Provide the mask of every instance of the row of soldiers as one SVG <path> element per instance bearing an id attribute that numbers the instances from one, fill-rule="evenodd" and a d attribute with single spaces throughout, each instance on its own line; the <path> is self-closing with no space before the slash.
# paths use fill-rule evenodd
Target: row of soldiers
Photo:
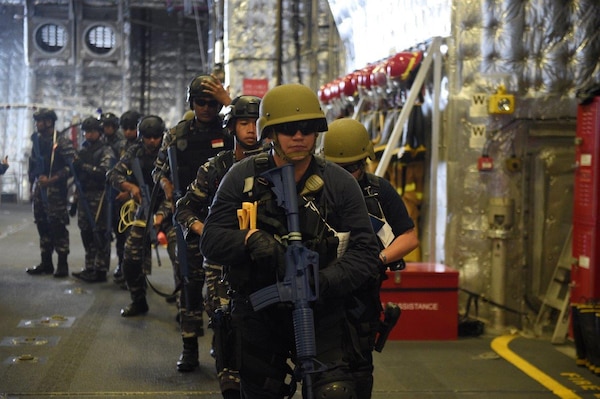
<path id="1" fill-rule="evenodd" d="M 115 240 L 118 261 L 114 274 L 114 281 L 130 290 L 131 303 L 120 310 L 123 317 L 143 315 L 149 310 L 146 299 L 147 277 L 151 269 L 151 244 L 156 244 L 157 232 L 163 232 L 167 239 L 167 251 L 174 269 L 175 286 L 180 295 L 178 316 L 183 342 L 183 351 L 177 363 L 177 369 L 182 372 L 192 371 L 198 367 L 198 337 L 204 335 L 204 303 L 203 290 L 205 275 L 199 244 L 200 231 L 194 221 L 204 219 L 208 209 L 208 202 L 191 212 L 199 214 L 190 218 L 189 206 L 180 223 L 174 223 L 175 202 L 184 195 L 187 186 L 203 173 L 201 168 L 210 158 L 226 153 L 233 159 L 239 159 L 257 146 L 256 122 L 260 98 L 252 96 L 240 96 L 232 100 L 218 79 L 211 75 L 202 75 L 193 79 L 187 89 L 187 102 L 190 109 L 176 126 L 167 130 L 164 121 L 157 115 L 143 116 L 134 111 L 126 111 L 120 118 L 111 112 L 84 119 L 80 126 L 84 140 L 79 151 L 75 149 L 72 141 L 56 128 L 57 115 L 52 109 L 40 109 L 33 113 L 37 131 L 31 137 L 33 143 L 29 169 L 35 222 L 40 236 L 41 263 L 26 270 L 29 275 L 53 274 L 57 279 L 68 276 L 69 235 L 67 229 L 70 215 L 76 215 L 85 252 L 84 266 L 81 271 L 71 272 L 72 276 L 88 283 L 105 283 L 110 266 L 111 241 Z M 75 185 L 75 202 L 69 206 L 69 197 L 71 182 Z M 190 191 L 205 190 L 192 183 Z M 59 256 L 55 269 L 53 261 L 54 251 Z M 228 382 L 239 383 L 239 379 L 225 377 Z M 193 196 L 189 193 L 184 201 L 188 204 Z M 222 114 L 222 107 L 232 105 Z M 238 130 L 244 137 L 238 141 Z M 220 279 L 213 275 L 213 283 Z"/>
<path id="2" fill-rule="evenodd" d="M 68 235 L 63 235 L 59 224 L 68 222 L 66 198 L 67 181 L 71 175 L 77 181 L 79 223 L 86 252 L 86 267 L 72 275 L 88 282 L 107 281 L 109 234 L 100 221 L 114 218 L 114 210 L 103 210 L 102 204 L 118 204 L 120 219 L 132 214 L 115 277 L 123 276 L 132 302 L 120 311 L 124 318 L 148 313 L 146 293 L 152 243 L 157 231 L 165 231 L 176 284 L 180 288 L 179 311 L 183 349 L 176 366 L 182 373 L 198 368 L 198 337 L 204 335 L 203 310 L 209 315 L 209 325 L 214 331 L 213 347 L 221 390 L 225 398 L 242 397 L 290 397 L 302 378 L 305 397 L 369 398 L 372 390 L 372 352 L 380 329 L 378 287 L 386 267 L 392 267 L 419 244 L 413 225 L 399 196 L 386 181 L 366 173 L 366 158 L 375 158 L 369 136 L 359 121 L 343 120 L 328 124 L 315 94 L 303 85 L 283 85 L 269 91 L 264 99 L 243 95 L 232 100 L 216 77 L 203 74 L 192 80 L 187 90 L 187 101 L 193 115 L 167 130 L 159 116 L 152 115 L 139 119 L 136 141 L 117 159 L 98 149 L 110 140 L 104 128 L 104 139 L 82 126 L 87 144 L 77 154 L 54 128 L 55 116 L 44 119 L 42 110 L 34 115 L 39 136 L 34 140 L 33 159 L 40 153 L 44 168 L 30 174 L 34 188 L 34 213 L 40 236 L 42 262 L 27 273 L 67 276 Z M 286 216 L 263 172 L 292 163 L 299 195 L 303 244 L 318 255 L 318 270 L 312 269 L 309 292 L 327 299 L 313 302 L 318 352 L 300 357 L 293 345 L 295 335 L 288 302 L 252 311 L 251 293 L 271 283 L 289 278 L 285 247 L 289 246 Z M 314 156 L 318 134 L 327 130 L 325 160 Z M 107 177 L 96 184 L 86 182 L 104 173 Z M 59 253 L 56 272 L 52 264 L 52 251 Z M 241 164 L 229 179 L 225 176 L 234 164 Z M 285 359 L 291 358 L 297 368 L 292 373 Z M 64 202 L 55 201 L 64 186 Z M 223 106 L 228 106 L 223 118 L 219 115 Z M 202 296 L 206 279 L 207 297 Z"/>

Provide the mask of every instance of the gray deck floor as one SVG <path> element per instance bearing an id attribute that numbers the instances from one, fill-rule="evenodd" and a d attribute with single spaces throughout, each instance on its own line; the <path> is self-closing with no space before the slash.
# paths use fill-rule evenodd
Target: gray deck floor
<path id="1" fill-rule="evenodd" d="M 176 308 L 154 292 L 148 294 L 150 312 L 144 317 L 125 319 L 119 315 L 120 308 L 129 302 L 128 293 L 111 282 L 89 285 L 72 278 L 56 279 L 51 276 L 28 276 L 24 269 L 39 262 L 38 238 L 28 205 L 2 203 L 0 211 L 0 398 L 48 398 L 52 397 L 103 398 L 137 397 L 158 398 L 220 398 L 212 359 L 209 354 L 211 332 L 201 339 L 201 367 L 193 373 L 182 374 L 176 371 L 175 364 L 181 349 L 180 337 L 175 319 Z M 525 372 L 496 353 L 491 346 L 498 336 L 489 333 L 478 338 L 462 338 L 455 341 L 389 341 L 382 353 L 375 353 L 375 399 L 410 398 L 414 399 L 453 398 L 527 399 L 532 398 L 598 398 L 600 393 L 600 378 L 585 368 L 575 367 L 573 344 L 553 345 L 546 339 L 519 335 L 508 344 L 507 351 L 521 357 Z M 70 219 L 71 253 L 69 260 L 71 271 L 79 270 L 83 263 L 83 252 L 75 219 Z M 161 249 L 164 262 L 161 268 L 155 267 L 150 279 L 160 290 L 167 292 L 173 289 L 172 275 L 165 251 Z M 33 355 L 34 360 L 16 360 L 20 355 Z M 14 344 L 15 339 L 27 342 Z"/>

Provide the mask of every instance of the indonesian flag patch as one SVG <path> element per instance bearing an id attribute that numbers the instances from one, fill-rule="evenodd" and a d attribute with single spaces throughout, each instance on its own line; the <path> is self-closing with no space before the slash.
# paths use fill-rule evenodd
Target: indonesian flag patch
<path id="1" fill-rule="evenodd" d="M 213 139 L 211 142 L 212 148 L 220 148 L 224 147 L 224 143 L 223 139 Z"/>

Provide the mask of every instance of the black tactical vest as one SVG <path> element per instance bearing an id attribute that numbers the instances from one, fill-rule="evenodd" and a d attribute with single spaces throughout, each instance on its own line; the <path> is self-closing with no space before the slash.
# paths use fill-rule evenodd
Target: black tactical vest
<path id="1" fill-rule="evenodd" d="M 175 127 L 176 131 L 176 143 L 174 143 L 177 149 L 178 174 L 180 185 L 179 189 L 182 190 L 193 181 L 196 176 L 198 168 L 205 163 L 208 159 L 217 155 L 220 151 L 233 149 L 233 140 L 225 134 L 225 130 L 221 126 L 221 122 L 218 118 L 215 122 L 208 125 L 204 124 L 200 125 L 194 123 L 194 120 L 181 122 Z"/>
<path id="2" fill-rule="evenodd" d="M 303 196 L 298 195 L 298 211 L 303 245 L 312 250 L 319 253 L 319 263 L 321 269 L 337 258 L 337 246 L 339 242 L 332 231 L 328 229 L 325 223 L 328 211 L 328 206 L 322 199 L 322 189 L 317 192 L 309 193 Z M 251 196 L 258 202 L 258 216 L 257 227 L 280 237 L 288 235 L 287 222 L 287 217 L 284 209 L 277 204 L 277 200 L 271 188 L 271 184 L 264 178 L 259 176 L 274 165 L 269 165 L 267 153 L 257 155 L 254 159 L 256 176 Z M 319 173 L 321 158 L 315 158 L 306 176 Z M 297 186 L 297 192 L 301 193 L 306 181 L 302 179 Z"/>

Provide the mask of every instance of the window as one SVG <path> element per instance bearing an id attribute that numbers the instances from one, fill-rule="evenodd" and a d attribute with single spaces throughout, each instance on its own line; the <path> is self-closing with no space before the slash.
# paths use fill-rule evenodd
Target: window
<path id="1" fill-rule="evenodd" d="M 67 45 L 68 35 L 66 29 L 60 25 L 52 23 L 48 23 L 40 26 L 35 33 L 35 42 L 42 51 L 49 53 L 58 53 Z"/>
<path id="2" fill-rule="evenodd" d="M 93 54 L 100 55 L 104 55 L 112 52 L 115 47 L 115 33 L 112 27 L 104 25 L 95 25 L 88 30 L 85 36 L 85 42 L 87 47 Z"/>

